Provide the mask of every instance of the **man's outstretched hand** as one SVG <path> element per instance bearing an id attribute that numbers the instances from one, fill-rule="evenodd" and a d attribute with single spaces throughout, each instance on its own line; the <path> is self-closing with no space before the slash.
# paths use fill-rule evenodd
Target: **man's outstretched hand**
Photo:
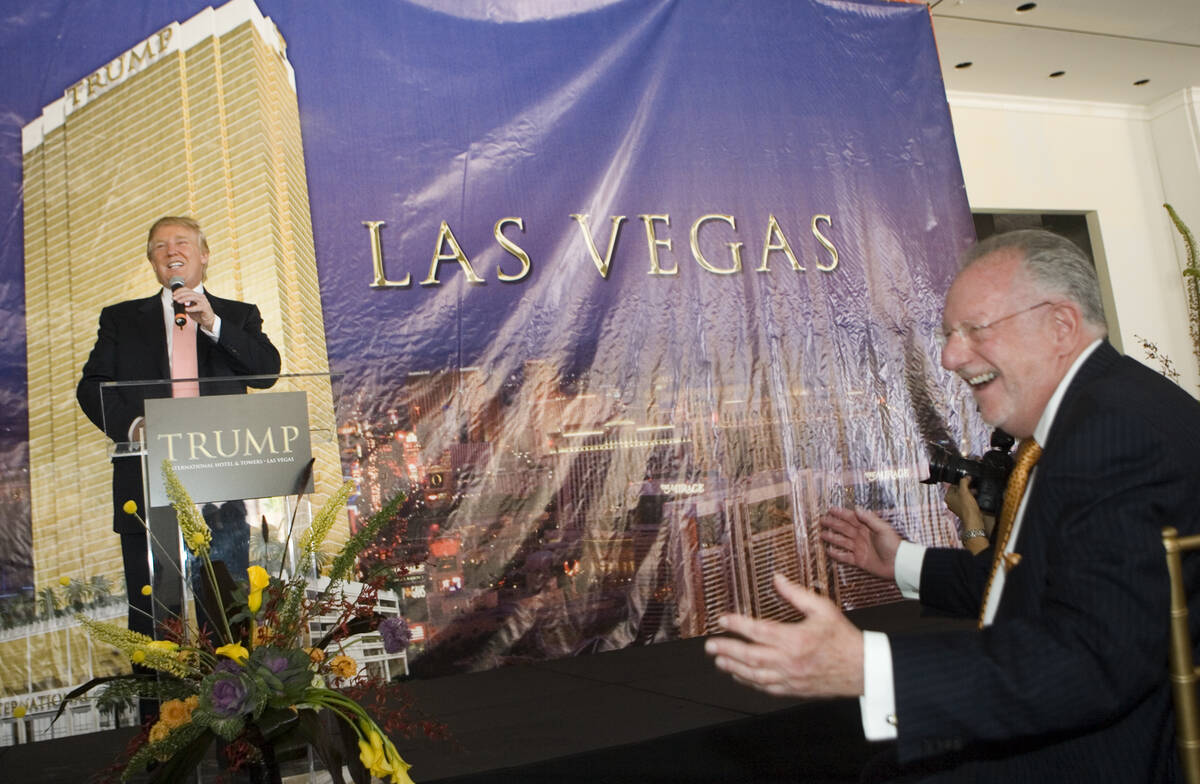
<path id="1" fill-rule="evenodd" d="M 777 573 L 774 578 L 774 586 L 778 594 L 803 614 L 802 621 L 790 623 L 758 619 L 736 614 L 722 616 L 718 622 L 723 629 L 737 637 L 713 637 L 706 641 L 705 648 L 718 669 L 729 673 L 739 682 L 773 695 L 808 697 L 853 697 L 863 693 L 863 650 L 862 633 L 828 599 L 791 582 Z"/>
<path id="2" fill-rule="evenodd" d="M 874 513 L 862 507 L 857 507 L 853 510 L 834 507 L 820 518 L 821 538 L 827 543 L 829 555 L 839 562 L 860 567 L 872 575 L 889 580 L 895 580 L 895 556 L 902 538 L 891 525 Z"/>

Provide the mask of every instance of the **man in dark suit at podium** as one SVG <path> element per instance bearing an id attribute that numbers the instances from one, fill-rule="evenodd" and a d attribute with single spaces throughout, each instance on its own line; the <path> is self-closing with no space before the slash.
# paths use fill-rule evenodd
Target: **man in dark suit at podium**
<path id="1" fill-rule="evenodd" d="M 97 338 L 77 387 L 77 400 L 89 419 L 116 443 L 141 441 L 144 399 L 245 393 L 247 386 L 268 388 L 275 378 L 245 381 L 225 377 L 279 374 L 281 356 L 263 331 L 261 314 L 255 305 L 217 297 L 203 288 L 210 255 L 200 224 L 188 217 L 166 216 L 157 220 L 149 230 L 146 254 L 162 289 L 147 298 L 121 302 L 102 309 Z M 143 486 L 140 456 L 113 458 L 113 528 L 121 537 L 129 609 L 129 628 L 153 636 L 151 598 L 141 595 L 142 586 L 150 584 L 145 528 L 122 508 L 127 500 L 136 501 L 141 519 L 149 519 L 143 505 Z M 162 379 L 186 379 L 179 382 L 101 389 L 101 382 L 153 381 Z"/>
<path id="2" fill-rule="evenodd" d="M 743 639 L 710 639 L 706 645 L 719 667 L 749 685 L 772 693 L 809 696 L 859 696 L 867 738 L 896 740 L 894 765 L 885 774 L 912 780 L 960 781 L 1155 782 L 1179 780 L 1167 662 L 1169 589 L 1160 529 L 1171 524 L 1184 535 L 1200 534 L 1200 404 L 1179 387 L 1109 345 L 1094 268 L 1078 248 L 1046 231 L 1022 231 L 993 236 L 974 248 L 947 295 L 944 315 L 942 365 L 968 383 L 984 420 L 1022 440 L 991 547 L 976 555 L 958 548 L 928 548 L 903 540 L 887 523 L 866 509 L 834 509 L 822 521 L 832 557 L 896 582 L 904 594 L 944 613 L 975 619 L 977 628 L 927 634 L 882 634 L 859 631 L 827 600 L 777 577 L 776 589 L 806 616 L 792 625 L 728 615 L 721 624 Z M 1196 563 L 1186 564 L 1186 583 L 1197 598 Z"/>

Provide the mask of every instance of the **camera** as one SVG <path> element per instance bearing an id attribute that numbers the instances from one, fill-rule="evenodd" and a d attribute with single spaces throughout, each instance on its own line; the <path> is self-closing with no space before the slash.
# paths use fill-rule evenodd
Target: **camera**
<path id="1" fill-rule="evenodd" d="M 929 444 L 929 458 L 930 476 L 921 482 L 925 484 L 936 484 L 940 482 L 956 485 L 964 477 L 972 477 L 971 486 L 980 509 L 984 514 L 997 515 L 1001 507 L 1005 487 L 1013 466 L 1013 458 L 1010 452 L 1015 439 L 997 427 L 991 435 L 991 447 L 978 461 L 964 457 L 942 445 Z"/>

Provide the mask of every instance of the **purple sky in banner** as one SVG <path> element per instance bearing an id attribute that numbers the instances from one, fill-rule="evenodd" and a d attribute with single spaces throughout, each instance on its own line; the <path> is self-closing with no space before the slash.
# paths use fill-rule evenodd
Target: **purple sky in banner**
<path id="1" fill-rule="evenodd" d="M 334 363 L 387 356 L 406 365 L 431 352 L 419 342 L 399 359 L 389 333 L 416 307 L 425 305 L 451 320 L 447 289 L 463 289 L 456 265 L 444 265 L 440 288 L 415 285 L 427 272 L 440 221 L 445 219 L 489 283 L 458 295 L 469 305 L 459 346 L 468 360 L 511 304 L 559 267 L 580 278 L 599 277 L 579 242 L 569 214 L 593 209 L 592 228 L 603 251 L 608 214 L 628 214 L 607 287 L 592 286 L 587 305 L 599 307 L 628 281 L 646 285 L 647 250 L 636 214 L 670 212 L 678 278 L 651 281 L 663 288 L 692 288 L 704 273 L 686 256 L 686 227 L 704 211 L 733 214 L 751 269 L 757 262 L 768 210 L 777 211 L 791 242 L 806 246 L 808 216 L 839 206 L 837 233 L 847 271 L 860 254 L 857 212 L 882 211 L 906 242 L 907 264 L 943 263 L 927 257 L 931 222 L 963 235 L 964 202 L 948 119 L 925 9 L 886 3 L 617 3 L 546 22 L 498 23 L 457 19 L 408 3 L 323 3 L 319 14 L 303 3 L 261 0 L 260 7 L 282 29 L 297 76 L 316 239 Z M 208 4 L 198 0 L 161 0 L 155 3 L 64 0 L 29 4 L 0 22 L 6 75 L 0 94 L 0 211 L 0 312 L 7 337 L 0 349 L 0 387 L 5 413 L 0 433 L 20 437 L 25 427 L 18 412 L 23 385 L 20 189 L 20 128 L 90 68 L 170 22 L 188 18 Z M 508 232 L 533 258 L 534 271 L 524 283 L 497 285 L 494 264 L 512 268 L 516 261 L 499 252 L 491 234 L 494 220 L 511 214 L 525 218 L 525 233 Z M 390 277 L 414 276 L 410 290 L 368 291 L 371 271 L 366 219 L 385 220 L 384 247 Z M 910 203 L 934 183 L 939 204 Z M 787 276 L 776 253 L 771 280 Z M 913 117 L 915 104 L 944 116 Z M 364 341 L 358 320 L 378 325 Z M 638 124 L 653 123 L 653 134 L 639 135 Z M 680 203 L 681 188 L 695 201 Z"/>

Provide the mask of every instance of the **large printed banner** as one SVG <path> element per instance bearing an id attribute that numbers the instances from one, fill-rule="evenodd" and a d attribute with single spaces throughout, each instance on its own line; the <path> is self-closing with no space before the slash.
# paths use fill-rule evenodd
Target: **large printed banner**
<path id="1" fill-rule="evenodd" d="M 829 505 L 860 503 L 883 511 L 905 535 L 931 544 L 954 541 L 939 492 L 920 483 L 927 443 L 985 445 L 956 380 L 939 368 L 934 338 L 956 258 L 973 234 L 926 5 L 840 0 L 605 0 L 500 2 L 235 0 L 216 17 L 249 16 L 263 41 L 276 29 L 297 98 L 305 177 L 293 166 L 273 182 L 264 215 L 308 201 L 319 288 L 262 310 L 301 311 L 323 328 L 330 370 L 346 374 L 337 403 L 341 470 L 358 482 L 352 525 L 405 491 L 404 518 L 372 547 L 363 568 L 393 566 L 390 583 L 415 634 L 414 672 L 440 674 L 705 634 L 727 610 L 793 618 L 769 585 L 775 571 L 826 592 L 849 608 L 898 598 L 893 589 L 832 563 L 820 544 L 815 520 Z M 222 221 L 257 208 L 238 183 L 238 146 L 258 143 L 238 114 L 238 92 L 262 76 L 235 76 L 236 27 L 189 28 L 204 0 L 28 1 L 0 19 L 2 140 L 0 251 L 0 379 L 5 492 L 0 507 L 5 591 L 39 588 L 59 575 L 35 572 L 38 514 L 26 501 L 27 425 L 24 261 L 30 123 L 62 99 L 68 132 L 178 59 L 193 79 L 206 66 L 185 48 L 220 40 L 215 130 L 187 143 L 178 168 L 162 161 L 162 177 L 191 189 L 161 205 L 159 214 L 195 210 L 213 225 L 205 193 L 220 191 Z M 113 116 L 108 145 L 151 144 L 181 108 L 160 87 Z M 185 82 L 186 131 L 207 122 L 194 84 Z M 135 267 L 148 216 L 130 218 L 129 264 Z M 91 260 L 82 252 L 61 274 L 87 287 Z M 114 174 L 109 186 L 146 196 L 156 185 Z M 305 242 L 267 220 L 236 235 L 280 233 L 300 249 Z M 153 279 L 141 291 L 112 291 L 110 301 L 153 293 Z M 74 314 L 88 334 L 96 312 Z"/>

